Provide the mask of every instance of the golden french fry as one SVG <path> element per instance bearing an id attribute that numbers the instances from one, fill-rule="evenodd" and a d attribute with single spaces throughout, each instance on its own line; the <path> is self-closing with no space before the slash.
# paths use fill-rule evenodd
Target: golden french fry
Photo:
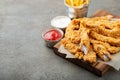
<path id="1" fill-rule="evenodd" d="M 79 5 L 83 4 L 83 1 L 85 0 L 79 0 Z"/>
<path id="2" fill-rule="evenodd" d="M 74 5 L 74 1 L 72 0 L 70 0 L 72 5 L 73 7 Z"/>
<path id="3" fill-rule="evenodd" d="M 85 0 L 84 4 L 89 4 L 89 0 Z"/>
<path id="4" fill-rule="evenodd" d="M 79 6 L 84 4 L 88 4 L 89 2 L 89 0 L 66 0 L 66 3 L 71 6 Z"/>
<path id="5" fill-rule="evenodd" d="M 78 5 L 77 0 L 74 0 L 74 6 L 77 6 Z"/>
<path id="6" fill-rule="evenodd" d="M 71 6 L 71 4 L 70 0 L 66 0 L 66 3 Z"/>
<path id="7" fill-rule="evenodd" d="M 76 0 L 77 6 L 79 1 L 80 0 Z"/>

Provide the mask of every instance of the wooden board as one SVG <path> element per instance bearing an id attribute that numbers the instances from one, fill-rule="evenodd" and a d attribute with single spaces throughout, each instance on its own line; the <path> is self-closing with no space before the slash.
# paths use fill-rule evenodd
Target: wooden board
<path id="1" fill-rule="evenodd" d="M 55 54 L 56 54 L 61 57 L 79 66 L 84 68 L 89 71 L 95 74 L 96 75 L 101 77 L 101 76 L 107 72 L 105 71 L 109 71 L 107 70 L 111 67 L 109 66 L 98 62 L 93 64 L 92 64 L 85 62 L 82 60 L 70 58 L 65 58 L 66 56 L 67 55 L 59 52 L 58 53 L 58 49 L 60 45 L 60 43 L 58 43 L 54 46 L 54 50 Z"/>
<path id="2" fill-rule="evenodd" d="M 103 75 L 110 69 L 110 66 L 99 62 L 97 62 L 93 64 L 92 64 L 85 62 L 82 60 L 70 58 L 64 58 L 67 56 L 65 54 L 58 52 L 58 49 L 61 44 L 59 43 L 57 43 L 54 47 L 53 49 L 55 53 L 56 54 L 61 57 L 79 66 L 84 68 L 89 71 L 95 74 L 96 75 L 101 77 Z M 109 14 L 112 15 L 112 14 L 108 12 L 103 10 L 100 10 L 96 12 L 95 13 L 93 16 L 90 17 L 100 16 L 104 16 Z M 113 17 L 117 17 L 119 16 L 115 16 Z"/>

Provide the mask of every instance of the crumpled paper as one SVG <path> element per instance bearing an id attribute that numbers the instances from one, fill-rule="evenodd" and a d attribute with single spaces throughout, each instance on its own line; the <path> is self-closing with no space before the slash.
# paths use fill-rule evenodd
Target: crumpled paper
<path id="1" fill-rule="evenodd" d="M 104 62 L 99 60 L 98 62 L 102 62 L 102 63 L 110 65 L 110 66 L 119 71 L 120 67 L 120 52 L 118 53 L 117 53 L 113 55 L 112 56 L 112 60 L 107 62 Z M 66 58 L 75 58 L 75 56 L 69 52 L 69 51 L 65 49 L 63 45 L 61 45 L 58 50 L 60 53 L 66 54 Z"/>

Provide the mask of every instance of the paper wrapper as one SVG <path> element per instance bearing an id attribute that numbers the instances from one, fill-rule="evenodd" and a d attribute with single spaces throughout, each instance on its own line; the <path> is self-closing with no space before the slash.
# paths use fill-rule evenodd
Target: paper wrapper
<path id="1" fill-rule="evenodd" d="M 110 66 L 119 71 L 120 67 L 120 52 L 118 53 L 117 53 L 113 55 L 112 56 L 112 60 L 107 62 L 105 62 L 98 60 L 98 62 L 102 62 L 102 63 L 110 65 Z M 66 58 L 75 58 L 75 56 L 65 49 L 63 45 L 61 45 L 58 50 L 60 53 L 66 54 Z"/>

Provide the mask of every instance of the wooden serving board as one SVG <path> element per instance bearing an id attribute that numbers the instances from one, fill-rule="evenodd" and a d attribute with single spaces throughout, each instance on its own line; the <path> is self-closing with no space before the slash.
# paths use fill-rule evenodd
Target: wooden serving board
<path id="1" fill-rule="evenodd" d="M 56 54 L 61 57 L 79 66 L 84 68 L 89 71 L 95 74 L 96 75 L 101 77 L 103 75 L 110 69 L 110 66 L 99 62 L 97 62 L 93 64 L 88 63 L 82 60 L 77 59 L 73 58 L 75 59 L 71 58 L 66 58 L 66 54 L 65 54 L 58 52 L 58 49 L 61 44 L 60 43 L 60 42 L 56 44 L 53 49 L 55 53 Z M 93 16 L 90 17 L 103 16 L 108 15 L 108 14 L 112 15 L 112 14 L 104 10 L 99 10 L 96 12 L 95 13 Z M 113 17 L 117 17 L 119 16 L 115 16 Z"/>
<path id="2" fill-rule="evenodd" d="M 81 60 L 74 58 L 66 58 L 66 54 L 65 54 L 58 52 L 58 49 L 61 44 L 59 43 L 58 43 L 54 46 L 54 50 L 55 54 L 56 54 L 61 57 L 79 66 L 84 68 L 89 71 L 95 74 L 96 75 L 101 77 L 103 75 L 109 70 L 110 66 L 103 64 L 99 62 L 97 62 L 93 64 L 88 63 L 82 60 Z"/>

